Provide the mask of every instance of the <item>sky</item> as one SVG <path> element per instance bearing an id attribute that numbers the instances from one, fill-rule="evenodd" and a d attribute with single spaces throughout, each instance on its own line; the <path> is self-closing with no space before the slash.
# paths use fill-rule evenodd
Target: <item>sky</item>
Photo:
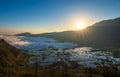
<path id="1" fill-rule="evenodd" d="M 95 23 L 102 20 L 112 19 L 115 18 L 120 17 L 120 0 L 0 0 L 0 34 L 9 33 L 13 34 L 15 33 L 30 32 L 36 34 L 36 33 L 55 32 L 70 30 L 77 30 L 76 26 L 74 26 L 80 22 L 84 23 L 85 27 L 90 26 Z"/>

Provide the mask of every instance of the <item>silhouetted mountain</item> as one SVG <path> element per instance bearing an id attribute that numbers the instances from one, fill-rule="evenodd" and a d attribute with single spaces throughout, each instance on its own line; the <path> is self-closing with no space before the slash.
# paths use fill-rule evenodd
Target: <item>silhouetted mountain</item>
<path id="1" fill-rule="evenodd" d="M 23 65 L 25 64 L 28 58 L 28 55 L 24 53 L 20 50 L 10 45 L 5 41 L 2 39 L 0 39 L 0 66 L 10 66 Z"/>
<path id="2" fill-rule="evenodd" d="M 120 18 L 115 18 L 117 19 L 104 20 L 100 22 L 98 22 L 91 26 L 83 30 L 76 31 L 72 31 L 56 32 L 50 33 L 36 34 L 32 34 L 29 36 L 40 36 L 44 37 L 53 38 L 60 41 L 64 41 L 76 43 L 80 45 L 81 46 L 88 46 L 100 48 L 112 48 L 116 47 L 114 48 L 118 47 L 119 49 L 120 45 L 120 35 L 119 37 L 120 29 Z"/>
<path id="3" fill-rule="evenodd" d="M 17 36 L 31 36 L 32 34 L 28 32 L 23 33 L 17 34 L 15 35 Z"/>

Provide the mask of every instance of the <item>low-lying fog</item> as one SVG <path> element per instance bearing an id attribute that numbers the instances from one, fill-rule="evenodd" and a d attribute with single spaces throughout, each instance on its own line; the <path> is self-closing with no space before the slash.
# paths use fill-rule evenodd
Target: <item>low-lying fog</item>
<path id="1" fill-rule="evenodd" d="M 69 63 L 75 61 L 77 62 L 77 64 L 90 67 L 94 67 L 98 65 L 102 65 L 105 64 L 103 65 L 119 64 L 120 62 L 120 58 L 115 58 L 111 52 L 104 51 L 90 47 L 77 47 L 76 48 L 77 44 L 66 42 L 59 42 L 56 40 L 50 38 L 38 37 L 32 37 L 18 36 L 4 35 L 0 35 L 0 39 L 1 38 L 5 40 L 10 44 L 13 46 L 14 46 L 20 49 L 27 50 L 29 51 L 27 52 L 26 53 L 30 55 L 29 62 L 27 63 L 31 64 L 36 62 L 37 61 L 40 65 L 44 66 L 49 65 L 56 62 L 61 61 L 65 61 L 63 62 Z M 36 57 L 37 55 L 37 59 L 36 61 Z"/>
<path id="2" fill-rule="evenodd" d="M 6 41 L 13 46 L 14 46 L 20 49 L 27 50 L 38 50 L 45 49 L 49 47 L 52 47 L 60 49 L 61 48 L 72 48 L 77 46 L 77 44 L 66 42 L 59 42 L 56 40 L 50 38 L 40 37 L 31 37 L 19 36 L 5 35 L 0 35 L 0 38 L 4 39 Z"/>

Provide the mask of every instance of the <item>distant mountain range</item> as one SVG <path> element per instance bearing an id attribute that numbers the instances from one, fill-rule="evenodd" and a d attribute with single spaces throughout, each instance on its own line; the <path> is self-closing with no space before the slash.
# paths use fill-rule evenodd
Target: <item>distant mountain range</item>
<path id="1" fill-rule="evenodd" d="M 10 45 L 5 41 L 2 39 L 0 39 L 0 66 L 13 66 L 24 65 L 27 61 L 28 57 L 29 56 L 21 51 L 23 50 L 20 50 Z"/>
<path id="2" fill-rule="evenodd" d="M 28 32 L 26 33 L 16 34 L 16 36 L 26 36 L 30 37 L 28 36 L 40 37 L 38 36 L 42 37 L 53 38 L 59 41 L 71 42 L 76 43 L 80 46 L 87 46 L 99 48 L 119 48 L 120 46 L 120 16 L 119 18 L 107 20 L 105 20 L 98 22 L 87 28 L 83 30 L 76 31 L 72 31 L 56 32 L 49 33 L 37 34 L 32 34 Z"/>

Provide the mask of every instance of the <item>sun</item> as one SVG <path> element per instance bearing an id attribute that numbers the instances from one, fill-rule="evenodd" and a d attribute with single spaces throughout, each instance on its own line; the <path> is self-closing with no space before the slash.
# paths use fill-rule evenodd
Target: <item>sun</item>
<path id="1" fill-rule="evenodd" d="M 85 28 L 85 27 L 84 23 L 80 22 L 76 24 L 76 28 L 81 30 Z"/>

